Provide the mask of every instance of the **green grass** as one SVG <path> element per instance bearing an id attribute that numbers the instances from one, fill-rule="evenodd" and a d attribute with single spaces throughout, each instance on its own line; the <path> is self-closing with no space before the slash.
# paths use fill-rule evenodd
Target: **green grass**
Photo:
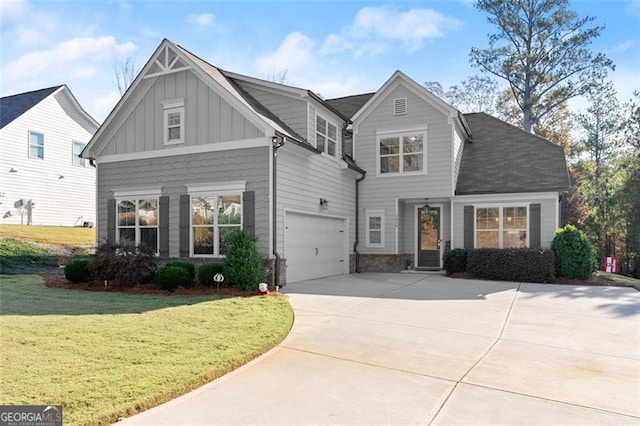
<path id="1" fill-rule="evenodd" d="M 160 404 L 227 373 L 276 345 L 287 335 L 293 320 L 293 313 L 285 297 L 216 298 L 209 296 L 130 295 L 108 292 L 73 291 L 47 288 L 40 277 L 32 275 L 0 276 L 0 401 L 5 404 L 63 404 L 64 424 L 105 424 Z M 247 403 L 255 397 L 247 389 Z"/>
<path id="2" fill-rule="evenodd" d="M 633 287 L 640 292 L 640 280 L 626 276 L 601 271 L 597 271 L 596 274 L 598 277 L 621 284 L 625 286 Z"/>
<path id="3" fill-rule="evenodd" d="M 29 272 L 34 273 L 48 272 L 53 268 L 58 267 L 58 257 L 51 251 L 31 243 L 15 239 L 0 239 L 0 274 L 8 274 Z"/>
<path id="4" fill-rule="evenodd" d="M 96 242 L 96 231 L 92 228 L 70 227 L 48 226 L 33 226 L 11 225 L 0 225 L 0 238 L 18 239 L 33 243 L 72 246 L 95 246 Z"/>

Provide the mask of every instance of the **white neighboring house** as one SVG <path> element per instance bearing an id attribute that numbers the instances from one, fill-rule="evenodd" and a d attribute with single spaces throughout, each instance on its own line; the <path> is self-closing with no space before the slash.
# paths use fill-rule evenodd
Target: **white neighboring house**
<path id="1" fill-rule="evenodd" d="M 84 111 L 66 85 L 61 85 L 0 98 L 0 224 L 10 224 L 68 226 L 94 226 L 96 213 L 96 170 L 89 160 L 81 159 L 79 155 L 100 125 Z"/>

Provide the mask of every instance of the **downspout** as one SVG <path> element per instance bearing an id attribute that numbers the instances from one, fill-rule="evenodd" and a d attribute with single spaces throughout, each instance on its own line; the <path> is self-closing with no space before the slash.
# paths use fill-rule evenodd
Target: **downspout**
<path id="1" fill-rule="evenodd" d="M 280 275 L 281 257 L 277 250 L 277 149 L 284 145 L 285 141 L 285 136 L 277 135 L 272 138 L 273 149 L 272 188 L 272 233 L 273 237 L 272 244 L 272 251 L 275 258 L 274 273 L 274 289 L 277 289 L 280 285 Z"/>
<path id="2" fill-rule="evenodd" d="M 355 239 L 354 243 L 353 250 L 355 254 L 355 270 L 358 274 L 361 272 L 359 262 L 359 254 L 358 250 L 359 238 L 359 183 L 366 178 L 366 173 L 362 173 L 362 176 L 356 180 L 355 185 Z"/>

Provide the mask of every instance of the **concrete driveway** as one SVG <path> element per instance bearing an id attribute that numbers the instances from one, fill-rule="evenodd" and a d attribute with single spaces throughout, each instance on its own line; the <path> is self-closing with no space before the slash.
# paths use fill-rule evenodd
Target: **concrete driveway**
<path id="1" fill-rule="evenodd" d="M 640 293 L 630 288 L 545 285 L 450 279 L 440 274 L 405 274 L 356 274 L 290 284 L 284 288 L 295 311 L 295 324 L 289 336 L 275 349 L 239 369 L 184 396 L 126 420 L 124 424 L 484 424 L 640 424 Z"/>

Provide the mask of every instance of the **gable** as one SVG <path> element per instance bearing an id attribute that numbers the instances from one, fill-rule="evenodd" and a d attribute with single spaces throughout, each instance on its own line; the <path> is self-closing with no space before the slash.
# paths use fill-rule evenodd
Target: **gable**
<path id="1" fill-rule="evenodd" d="M 472 135 L 472 141 L 465 144 L 456 189 L 456 195 L 559 191 L 569 190 L 569 180 L 563 148 L 485 113 L 464 114 Z"/>
<path id="2" fill-rule="evenodd" d="M 56 86 L 47 88 L 0 98 L 0 128 L 4 127 L 23 114 L 37 104 L 63 86 Z"/>
<path id="3" fill-rule="evenodd" d="M 105 135 L 100 148 L 94 148 L 95 155 L 115 155 L 175 148 L 177 145 L 166 145 L 164 138 L 164 109 L 168 102 L 182 100 L 184 107 L 184 141 L 180 146 L 187 147 L 265 137 L 265 132 L 259 128 L 190 70 L 182 70 L 155 76 L 145 81 L 145 85 L 139 87 L 140 92 L 129 98 L 129 103 L 119 116 L 120 120 L 112 122 L 113 131 Z"/>

